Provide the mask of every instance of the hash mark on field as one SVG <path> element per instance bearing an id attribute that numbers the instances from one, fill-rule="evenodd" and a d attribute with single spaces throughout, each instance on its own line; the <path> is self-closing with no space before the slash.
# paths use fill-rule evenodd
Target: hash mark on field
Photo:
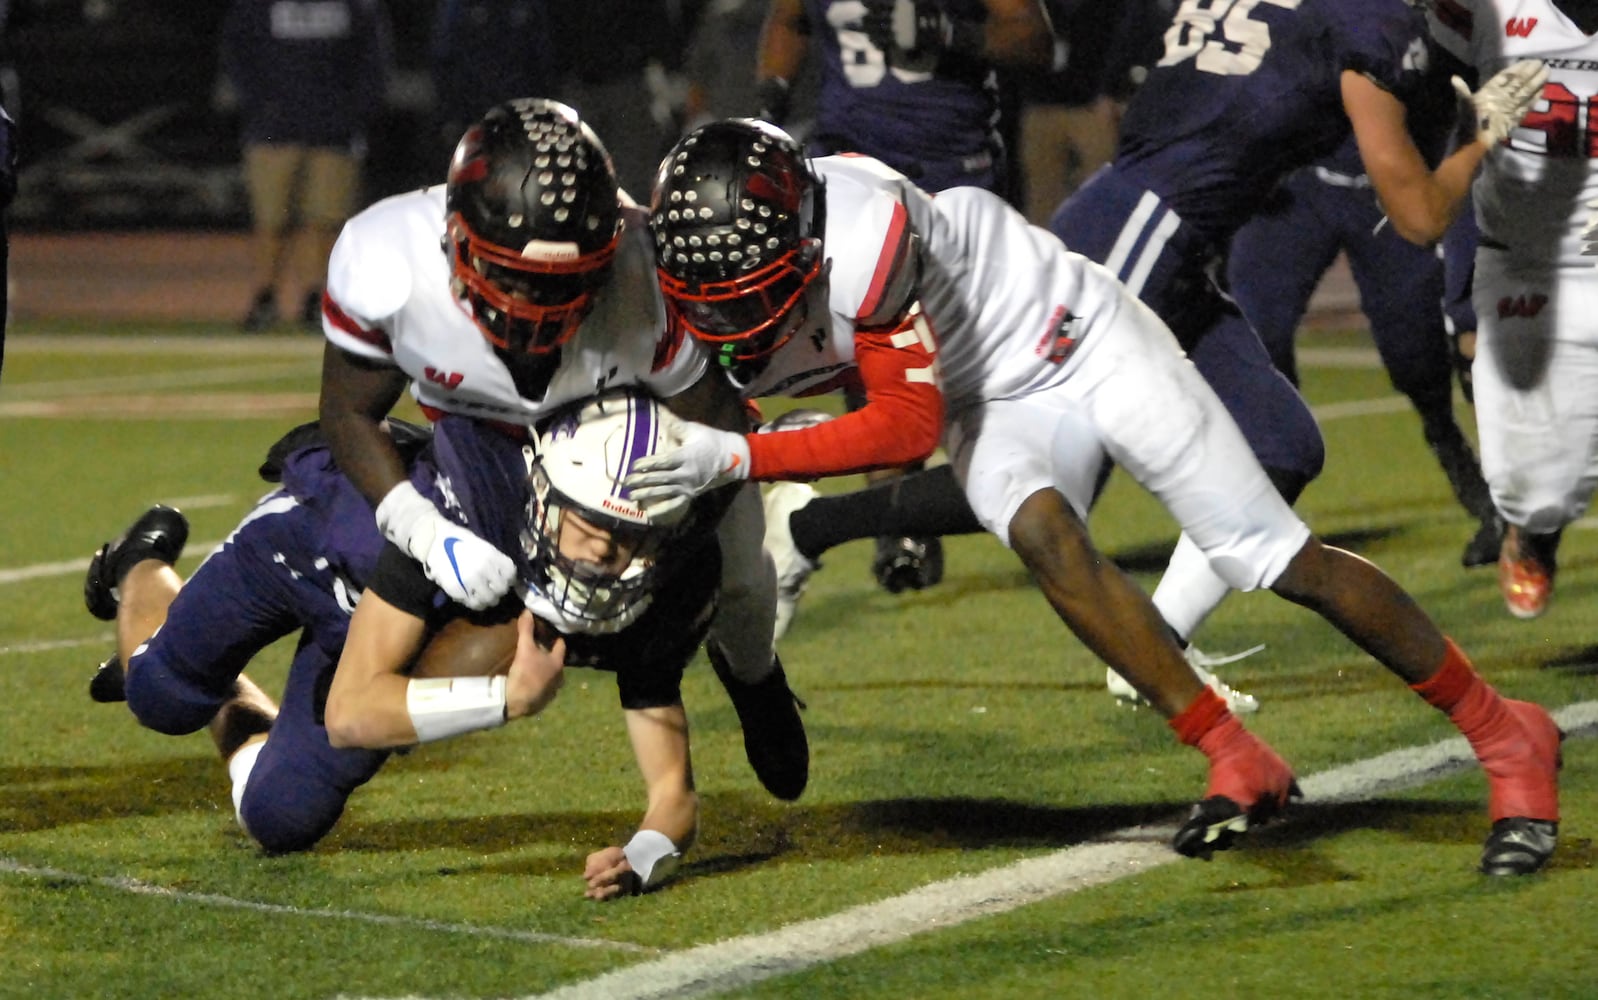
<path id="1" fill-rule="evenodd" d="M 242 899 L 217 894 L 180 891 L 126 877 L 92 876 L 48 867 L 28 865 L 0 856 L 0 873 L 29 878 L 101 887 L 134 894 L 160 897 L 177 901 L 284 916 L 347 920 L 409 929 L 593 949 L 603 949 L 645 954 L 659 954 L 659 949 L 613 940 L 574 937 L 510 928 L 455 923 L 389 914 L 319 908 L 307 908 Z"/>
<path id="2" fill-rule="evenodd" d="M 1080 845 L 971 876 L 959 876 L 880 901 L 763 933 L 711 943 L 638 963 L 522 1000 L 650 1000 L 709 996 L 900 941 L 929 930 L 951 927 L 981 917 L 1004 913 L 1027 904 L 1097 886 L 1181 860 L 1167 845 L 1175 824 L 1124 829 Z M 1423 746 L 1408 747 L 1315 774 L 1300 781 L 1307 800 L 1321 802 L 1354 801 L 1404 788 L 1414 787 L 1475 766 L 1475 757 L 1462 736 Z M 1552 714 L 1570 738 L 1598 732 L 1598 700 L 1570 705 Z"/>
<path id="3" fill-rule="evenodd" d="M 22 582 L 27 580 L 86 572 L 91 557 L 47 563 L 43 563 L 9 569 L 0 569 L 0 585 Z M 222 540 L 189 543 L 186 547 L 191 552 L 209 552 L 221 544 Z"/>

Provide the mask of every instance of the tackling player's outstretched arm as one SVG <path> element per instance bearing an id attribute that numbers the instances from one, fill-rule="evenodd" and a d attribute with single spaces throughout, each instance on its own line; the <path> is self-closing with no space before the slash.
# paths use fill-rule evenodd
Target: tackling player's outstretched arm
<path id="1" fill-rule="evenodd" d="M 508 591 L 516 573 L 511 559 L 472 532 L 444 517 L 407 479 L 402 457 L 382 422 L 410 381 L 400 369 L 376 362 L 367 362 L 329 343 L 325 348 L 318 417 L 338 466 L 375 507 L 376 520 L 383 535 L 415 559 L 450 598 L 478 611 L 493 605 Z"/>
<path id="2" fill-rule="evenodd" d="M 406 479 L 403 459 L 382 425 L 382 421 L 399 400 L 409 380 L 399 368 L 362 359 L 329 343 L 324 348 L 319 404 L 319 421 L 339 468 L 375 507 L 394 486 Z"/>

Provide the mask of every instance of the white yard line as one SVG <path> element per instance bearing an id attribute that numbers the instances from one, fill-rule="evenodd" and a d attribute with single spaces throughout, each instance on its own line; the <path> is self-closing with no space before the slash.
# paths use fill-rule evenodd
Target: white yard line
<path id="1" fill-rule="evenodd" d="M 1087 843 L 971 876 L 958 876 L 887 899 L 764 933 L 720 941 L 646 961 L 544 993 L 529 995 L 528 1000 L 651 1000 L 710 996 L 888 945 L 931 930 L 938 930 L 1138 874 L 1181 859 L 1166 845 L 1175 825 L 1126 828 Z M 1476 765 L 1465 739 L 1458 737 L 1425 746 L 1406 748 L 1316 774 L 1300 781 L 1307 800 L 1319 803 L 1358 800 L 1419 785 Z M 1598 727 L 1598 700 L 1571 705 L 1553 714 L 1570 737 L 1591 735 Z"/>
<path id="2" fill-rule="evenodd" d="M 65 575 L 86 573 L 91 558 L 79 558 L 71 560 L 39 564 L 7 569 L 0 569 L 0 585 L 22 582 L 35 579 Z M 220 544 L 222 540 L 191 542 L 185 547 L 190 553 L 209 552 Z"/>
<path id="3" fill-rule="evenodd" d="M 91 876 L 48 867 L 28 865 L 0 856 L 0 875 L 95 886 L 122 892 L 160 897 L 174 901 L 300 918 L 345 920 L 417 930 L 583 948 L 650 954 L 658 953 L 659 949 L 613 940 L 573 937 L 509 928 L 455 923 L 371 912 L 301 907 L 235 898 L 217 894 L 185 892 L 126 877 Z"/>

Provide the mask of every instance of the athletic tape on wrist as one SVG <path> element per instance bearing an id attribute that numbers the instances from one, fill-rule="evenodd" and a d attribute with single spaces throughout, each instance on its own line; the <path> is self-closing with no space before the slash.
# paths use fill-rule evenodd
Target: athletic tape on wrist
<path id="1" fill-rule="evenodd" d="M 657 831 L 641 828 L 622 849 L 635 874 L 640 878 L 642 889 L 648 890 L 669 879 L 678 869 L 681 857 L 681 853 L 669 837 Z"/>
<path id="2" fill-rule="evenodd" d="M 407 689 L 407 710 L 420 744 L 475 731 L 498 727 L 506 721 L 506 678 L 502 674 L 490 677 L 467 677 L 410 679 Z"/>

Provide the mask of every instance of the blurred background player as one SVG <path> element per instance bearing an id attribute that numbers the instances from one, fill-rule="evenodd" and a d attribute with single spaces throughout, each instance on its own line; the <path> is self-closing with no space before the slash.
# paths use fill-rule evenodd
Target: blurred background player
<path id="1" fill-rule="evenodd" d="M 606 148 L 571 106 L 529 97 L 490 108 L 461 138 L 446 183 L 387 198 L 360 212 L 343 229 L 329 262 L 320 421 L 340 468 L 372 504 L 382 533 L 417 560 L 452 599 L 478 609 L 500 601 L 514 579 L 512 556 L 467 531 L 440 532 L 447 519 L 406 481 L 402 461 L 380 423 L 407 388 L 430 417 L 454 412 L 510 428 L 526 428 L 564 404 L 616 386 L 643 385 L 680 415 L 734 430 L 749 426 L 743 403 L 690 337 L 668 329 L 644 212 L 620 191 Z M 775 573 L 762 547 L 763 516 L 756 486 L 723 493 L 721 605 L 706 648 L 741 716 L 762 720 L 745 731 L 753 768 L 774 795 L 806 785 L 809 749 L 794 698 L 772 647 Z"/>
<path id="2" fill-rule="evenodd" d="M 1507 611 L 1517 618 L 1532 619 L 1546 612 L 1554 586 L 1559 545 L 1565 528 L 1585 513 L 1598 486 L 1598 329 L 1591 319 L 1598 308 L 1598 274 L 1582 254 L 1587 205 L 1598 193 L 1598 170 L 1592 161 L 1587 109 L 1598 88 L 1598 4 L 1541 0 L 1513 5 L 1486 0 L 1446 0 L 1430 14 L 1438 42 L 1467 65 L 1472 78 L 1486 78 L 1522 58 L 1548 57 L 1549 76 L 1537 103 L 1516 128 L 1496 136 L 1473 191 L 1479 236 L 1473 275 L 1473 301 L 1478 322 L 1471 371 L 1482 468 L 1496 505 L 1507 524 L 1499 560 L 1499 586 Z"/>
<path id="3" fill-rule="evenodd" d="M 20 114 L 20 90 L 11 50 L 10 35 L 11 29 L 31 15 L 32 5 L 14 0 L 0 0 L 0 374 L 4 368 L 6 330 L 10 318 L 9 295 L 9 231 L 6 213 L 17 191 L 17 132 L 15 116 Z M 18 17 L 19 9 L 26 13 Z"/>
<path id="4" fill-rule="evenodd" d="M 441 0 L 435 12 L 429 52 L 431 77 L 434 87 L 441 160 L 449 156 L 465 130 L 491 107 L 526 95 L 553 95 L 558 93 L 562 72 L 551 6 L 547 0 Z"/>
<path id="5" fill-rule="evenodd" d="M 1504 532 L 1473 450 L 1455 418 L 1453 407 L 1453 363 L 1442 246 L 1421 246 L 1399 237 L 1387 223 L 1361 164 L 1357 147 L 1351 137 L 1333 154 L 1290 175 L 1231 240 L 1228 258 L 1229 293 L 1267 348 L 1274 365 L 1298 386 L 1295 338 L 1314 291 L 1340 254 L 1346 258 L 1375 345 L 1394 388 L 1410 400 L 1421 420 L 1423 437 L 1442 469 L 1458 502 L 1479 524 L 1460 555 L 1464 567 L 1496 564 Z M 1450 121 L 1453 92 L 1442 80 L 1450 106 L 1410 118 L 1414 126 Z"/>
<path id="6" fill-rule="evenodd" d="M 1513 126 L 1535 98 L 1543 68 L 1534 63 L 1512 66 L 1484 84 L 1473 101 L 1483 116 L 1481 140 L 1471 137 L 1431 169 L 1409 130 L 1408 105 L 1426 92 L 1435 54 L 1423 13 L 1402 0 L 1307 0 L 1292 7 L 1262 4 L 1222 20 L 1191 6 L 1180 8 L 1164 37 L 1164 53 L 1128 104 L 1116 157 L 1057 209 L 1049 228 L 1071 248 L 1105 265 L 1169 325 L 1197 368 L 1219 395 L 1283 497 L 1292 503 L 1324 465 L 1324 444 L 1310 410 L 1291 383 L 1273 366 L 1257 335 L 1222 289 L 1227 248 L 1235 232 L 1266 203 L 1275 186 L 1294 169 L 1310 165 L 1354 135 L 1366 173 L 1398 236 L 1424 246 L 1441 238 L 1460 210 L 1470 182 L 1489 145 Z M 1186 643 L 1228 589 L 1187 537 L 1182 536 L 1153 597 L 1163 616 Z M 1239 35 L 1261 40 L 1262 44 L 1237 45 Z"/>
<path id="7" fill-rule="evenodd" d="M 682 506 L 647 510 L 618 497 L 617 476 L 669 438 L 659 405 L 642 394 L 627 393 L 577 405 L 552 418 L 531 461 L 519 442 L 482 424 L 453 416 L 441 421 L 434 437 L 410 436 L 411 479 L 434 496 L 454 498 L 454 516 L 517 550 L 520 599 L 471 625 L 374 526 L 357 491 L 337 470 L 311 425 L 277 445 L 262 473 L 281 481 L 185 583 L 172 568 L 188 537 L 187 521 L 174 508 L 154 507 L 95 555 L 84 591 L 92 614 L 117 621 L 119 655 L 98 674 L 90 691 L 100 701 L 122 699 L 145 726 L 174 736 L 208 728 L 228 769 L 241 825 L 269 853 L 308 850 L 336 824 L 351 793 L 374 776 L 393 749 L 489 728 L 539 712 L 556 696 L 566 666 L 612 670 L 648 795 L 648 810 L 631 842 L 594 852 L 588 863 L 590 897 L 608 898 L 660 884 L 692 842 L 697 816 L 679 682 L 714 609 L 716 542 Z M 241 672 L 261 649 L 296 631 L 302 632 L 280 706 Z M 444 644 L 427 647 L 443 628 Z"/>
<path id="8" fill-rule="evenodd" d="M 1064 58 L 1048 69 L 1030 68 L 1017 73 L 1020 90 L 1017 161 L 1020 171 L 1021 207 L 1031 223 L 1044 225 L 1055 208 L 1114 154 L 1123 109 L 1152 56 L 1157 57 L 1158 40 L 1171 14 L 1161 0 L 1132 0 L 1111 5 L 1083 0 L 1053 0 L 1047 5 Z"/>
<path id="9" fill-rule="evenodd" d="M 250 202 L 253 275 L 257 290 L 241 325 L 247 331 L 260 331 L 280 322 L 280 296 L 288 291 L 297 295 L 296 321 L 314 329 L 319 322 L 322 275 L 339 229 L 359 204 L 368 133 L 384 102 L 392 59 L 391 27 L 381 0 L 232 0 L 222 32 L 221 63 L 238 101 L 245 177 Z"/>
<path id="10" fill-rule="evenodd" d="M 806 144 L 813 155 L 855 151 L 889 164 L 929 192 L 970 184 L 1012 197 L 1014 181 L 1005 134 L 1014 128 L 1000 118 L 1005 107 L 1000 71 L 1056 68 L 1063 53 L 1042 0 L 772 0 L 761 35 L 757 72 L 760 116 L 779 124 L 789 120 L 790 87 L 812 57 L 819 77 L 815 120 Z M 880 584 L 891 592 L 928 587 L 942 578 L 942 545 L 936 536 L 879 536 L 872 569 Z M 854 410 L 866 401 L 844 386 L 845 405 Z M 867 476 L 876 483 L 893 478 L 897 472 L 887 469 Z"/>

